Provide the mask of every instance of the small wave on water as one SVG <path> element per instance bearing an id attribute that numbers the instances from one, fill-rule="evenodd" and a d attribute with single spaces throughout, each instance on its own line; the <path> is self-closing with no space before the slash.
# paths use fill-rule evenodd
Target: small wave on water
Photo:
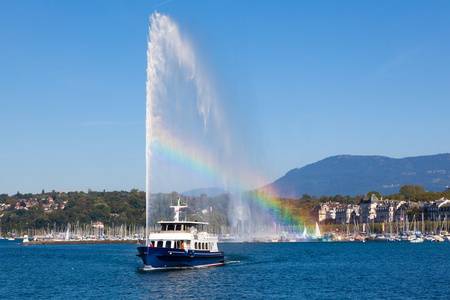
<path id="1" fill-rule="evenodd" d="M 167 272 L 179 270 L 185 270 L 194 269 L 197 267 L 182 267 L 164 268 L 155 268 L 147 266 L 143 266 L 145 267 L 139 267 L 137 271 L 140 273 L 153 272 Z"/>
<path id="2" fill-rule="evenodd" d="M 144 267 L 138 267 L 138 272 L 142 272 L 155 271 L 161 270 L 162 269 L 158 269 L 147 266 L 142 266 Z"/>
<path id="3" fill-rule="evenodd" d="M 220 265 L 202 265 L 200 266 L 191 266 L 175 267 L 155 268 L 148 266 L 138 267 L 137 271 L 140 272 L 158 271 L 159 272 L 169 271 L 180 270 L 187 270 L 198 269 L 214 267 L 220 267 Z M 230 263 L 236 263 L 241 261 L 234 261 Z M 229 263 L 231 262 L 225 262 L 224 265 Z"/>
<path id="4" fill-rule="evenodd" d="M 148 266 L 142 266 L 137 268 L 137 272 L 139 273 L 154 272 L 167 272 L 179 270 L 190 270 L 204 268 L 209 268 L 212 266 L 189 266 L 183 267 L 163 268 L 155 268 Z M 233 260 L 231 261 L 227 261 L 222 265 L 227 265 L 240 264 L 245 263 L 240 260 Z"/>
<path id="5" fill-rule="evenodd" d="M 242 262 L 238 260 L 236 261 L 226 261 L 225 264 L 231 264 L 240 263 Z"/>

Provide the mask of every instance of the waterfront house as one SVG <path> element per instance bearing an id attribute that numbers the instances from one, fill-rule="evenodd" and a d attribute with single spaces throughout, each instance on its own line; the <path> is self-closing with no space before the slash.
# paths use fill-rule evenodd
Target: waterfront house
<path id="1" fill-rule="evenodd" d="M 394 218 L 394 213 L 395 205 L 390 201 L 385 201 L 381 203 L 376 207 L 376 213 L 375 222 L 378 223 L 388 223 L 393 222 Z"/>
<path id="2" fill-rule="evenodd" d="M 383 201 L 380 201 L 379 205 L 376 208 L 376 215 L 375 222 L 378 223 L 389 223 L 397 221 L 399 221 L 402 214 L 400 212 L 402 211 L 402 207 L 404 207 L 403 212 L 407 211 L 409 208 L 404 201 L 396 201 L 387 200 Z"/>
<path id="3" fill-rule="evenodd" d="M 337 202 L 333 202 L 329 201 L 331 202 L 322 203 L 315 207 L 312 212 L 311 215 L 312 220 L 317 222 L 320 224 L 333 224 L 335 223 L 336 213 L 336 208 L 346 206 Z"/>
<path id="4" fill-rule="evenodd" d="M 450 200 L 447 199 L 443 197 L 443 198 L 434 201 L 425 206 L 424 209 L 425 219 L 428 220 L 433 221 L 437 221 L 450 220 Z"/>
<path id="5" fill-rule="evenodd" d="M 335 223 L 338 224 L 347 224 L 352 223 L 350 224 L 358 223 L 360 222 L 359 218 L 360 216 L 359 214 L 360 206 L 351 204 L 352 205 L 343 205 L 341 206 L 336 208 L 335 215 Z"/>
<path id="6" fill-rule="evenodd" d="M 369 197 L 365 196 L 361 199 L 360 204 L 360 218 L 362 223 L 367 223 L 372 222 L 375 220 L 376 216 L 376 208 L 379 203 L 380 205 L 380 202 L 377 197 L 373 194 Z"/>

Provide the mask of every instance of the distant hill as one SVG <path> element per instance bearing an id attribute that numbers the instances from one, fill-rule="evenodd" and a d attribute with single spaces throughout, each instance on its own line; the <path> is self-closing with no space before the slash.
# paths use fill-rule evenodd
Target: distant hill
<path id="1" fill-rule="evenodd" d="M 197 197 L 203 195 L 201 194 L 205 194 L 209 197 L 214 197 L 218 195 L 226 193 L 225 192 L 225 190 L 220 188 L 201 188 L 199 189 L 195 189 L 187 191 L 182 193 L 185 196 L 195 196 Z"/>
<path id="2" fill-rule="evenodd" d="M 293 169 L 274 182 L 261 189 L 267 191 L 271 190 L 276 192 L 274 196 L 299 198 L 304 194 L 315 195 L 319 197 L 323 195 L 332 196 L 339 194 L 354 196 L 374 190 L 379 192 L 383 195 L 398 193 L 399 188 L 404 185 L 410 184 L 423 186 L 428 191 L 444 191 L 446 186 L 450 186 L 450 153 L 397 159 L 380 156 L 364 156 L 342 155 L 330 157 L 301 168 Z"/>

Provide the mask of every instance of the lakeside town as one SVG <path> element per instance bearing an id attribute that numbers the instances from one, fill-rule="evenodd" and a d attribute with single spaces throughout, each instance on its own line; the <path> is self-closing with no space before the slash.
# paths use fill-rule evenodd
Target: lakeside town
<path id="1" fill-rule="evenodd" d="M 366 195 L 362 198 L 359 205 L 334 202 L 321 203 L 310 212 L 312 219 L 316 220 L 315 232 L 308 232 L 305 226 L 302 235 L 289 228 L 280 228 L 281 232 L 270 237 L 256 238 L 245 236 L 225 234 L 219 236 L 219 241 L 224 243 L 251 242 L 321 242 L 342 241 L 355 242 L 378 241 L 405 241 L 417 243 L 426 241 L 439 242 L 450 241 L 449 225 L 450 211 L 450 199 L 443 198 L 430 202 L 415 202 L 380 199 L 373 193 L 370 197 Z M 106 228 L 103 222 L 93 222 L 89 225 L 80 226 L 79 224 L 72 226 L 68 224 L 65 231 L 58 231 L 57 227 L 39 234 L 7 237 L 11 241 L 22 241 L 23 245 L 50 244 L 135 243 L 143 242 L 145 229 L 143 226 L 133 226 L 122 225 L 118 227 Z M 27 209 L 34 204 L 26 201 L 14 209 Z M 62 209 L 49 198 L 49 203 L 47 209 Z M 322 233 L 320 227 L 329 229 Z M 413 213 L 412 221 L 407 217 Z M 335 232 L 330 228 L 336 227 Z M 1 235 L 0 239 L 5 239 Z"/>
<path id="2" fill-rule="evenodd" d="M 337 202 L 329 202 L 320 204 L 311 212 L 312 218 L 320 224 L 343 224 L 366 223 L 398 223 L 404 221 L 407 214 L 411 214 L 416 221 L 440 221 L 447 220 L 450 216 L 450 200 L 443 197 L 431 202 L 427 202 L 421 201 L 417 202 L 393 200 L 388 200 L 378 199 L 377 196 L 372 194 L 370 197 L 366 195 L 362 198 L 359 205 L 352 204 L 348 205 Z"/>
<path id="3" fill-rule="evenodd" d="M 291 222 L 276 225 L 266 222 L 257 223 L 261 232 L 246 232 L 230 226 L 229 197 L 226 193 L 215 197 L 199 196 L 185 197 L 190 205 L 189 218 L 199 218 L 210 223 L 210 231 L 217 236 L 221 242 L 304 242 L 327 241 L 426 241 L 447 241 L 450 217 L 450 200 L 448 200 L 448 191 L 441 193 L 424 192 L 420 186 L 404 186 L 401 191 L 419 187 L 419 194 L 412 194 L 411 198 L 401 195 L 404 200 L 398 200 L 399 194 L 384 197 L 376 193 L 350 198 L 346 196 L 343 201 L 333 201 L 333 199 L 344 199 L 340 196 L 315 198 L 305 195 L 300 199 L 288 199 L 278 198 L 270 199 L 278 210 L 278 214 L 297 216 Z M 145 193 L 137 190 L 132 191 L 96 192 L 90 191 L 86 193 L 80 191 L 31 194 L 2 195 L 0 206 L 0 239 L 8 239 L 32 244 L 53 243 L 139 243 L 145 236 Z M 181 195 L 174 192 L 170 194 L 160 194 L 154 203 L 169 203 Z M 154 219 L 159 220 L 170 217 L 164 210 L 156 210 Z M 270 211 L 260 211 L 252 216 L 259 220 Z M 429 200 L 430 196 L 439 196 L 438 200 Z M 429 201 L 420 201 L 421 197 Z M 158 230 L 156 226 L 150 230 Z"/>
<path id="4" fill-rule="evenodd" d="M 428 202 L 421 201 L 417 202 L 380 199 L 373 193 L 370 197 L 366 195 L 362 198 L 359 205 L 350 204 L 348 205 L 335 202 L 322 203 L 314 208 L 311 212 L 312 219 L 316 220 L 318 224 L 327 224 L 329 229 L 333 225 L 347 225 L 347 234 L 330 234 L 334 239 L 343 240 L 380 240 L 396 241 L 403 240 L 420 242 L 425 240 L 442 242 L 443 241 L 450 241 L 448 230 L 450 215 L 450 200 L 443 197 L 434 201 Z M 352 229 L 357 231 L 348 235 L 349 225 L 353 225 Z M 358 235 L 359 228 L 361 228 L 360 234 Z"/>

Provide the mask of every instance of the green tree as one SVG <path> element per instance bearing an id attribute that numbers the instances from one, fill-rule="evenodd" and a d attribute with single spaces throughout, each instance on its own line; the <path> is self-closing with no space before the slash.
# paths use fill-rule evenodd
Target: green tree
<path id="1" fill-rule="evenodd" d="M 303 199 L 307 200 L 311 199 L 311 196 L 305 193 L 303 194 L 301 199 Z"/>
<path id="2" fill-rule="evenodd" d="M 213 212 L 208 215 L 208 216 L 210 227 L 210 231 L 218 233 L 220 230 L 221 226 L 227 223 L 227 217 L 224 215 L 218 212 Z"/>
<path id="3" fill-rule="evenodd" d="M 34 221 L 34 223 L 37 229 L 44 228 L 49 223 L 49 219 L 47 215 L 45 214 L 43 214 Z"/>
<path id="4" fill-rule="evenodd" d="M 0 194 L 0 203 L 5 203 L 8 198 L 9 198 L 8 195 L 9 194 Z"/>
<path id="5" fill-rule="evenodd" d="M 411 199 L 415 198 L 420 195 L 425 193 L 425 189 L 422 186 L 418 185 L 405 185 L 400 188 L 399 193 L 405 197 L 405 199 Z"/>
<path id="6" fill-rule="evenodd" d="M 341 203 L 343 203 L 344 199 L 344 197 L 342 195 L 338 194 L 333 197 L 333 201 Z"/>
<path id="7" fill-rule="evenodd" d="M 332 197 L 328 196 L 322 196 L 319 198 L 319 202 L 324 203 L 331 201 L 332 201 Z"/>
<path id="8" fill-rule="evenodd" d="M 400 200 L 400 201 L 405 199 L 405 196 L 401 194 L 392 194 L 387 197 L 391 200 Z"/>

